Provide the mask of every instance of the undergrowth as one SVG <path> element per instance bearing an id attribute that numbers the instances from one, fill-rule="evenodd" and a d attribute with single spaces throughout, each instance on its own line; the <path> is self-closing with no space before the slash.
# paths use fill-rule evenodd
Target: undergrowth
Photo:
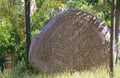
<path id="1" fill-rule="evenodd" d="M 20 64 L 16 67 L 14 68 L 16 69 L 10 70 L 5 70 L 4 73 L 0 73 L 0 78 L 109 78 L 109 74 L 108 71 L 104 70 L 106 69 L 101 68 L 97 70 L 85 71 L 81 72 L 77 72 L 77 71 L 73 73 L 67 72 L 63 73 L 51 74 L 43 74 L 35 70 L 29 68 L 24 65 L 26 64 Z M 120 78 L 120 69 L 118 65 L 116 68 L 115 66 L 114 74 L 114 78 Z"/>

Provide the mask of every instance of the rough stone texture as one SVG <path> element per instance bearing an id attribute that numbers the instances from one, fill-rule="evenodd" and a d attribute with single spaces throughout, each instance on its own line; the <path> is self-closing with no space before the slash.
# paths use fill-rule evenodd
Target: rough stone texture
<path id="1" fill-rule="evenodd" d="M 98 19 L 94 16 L 88 13 L 81 11 L 72 10 L 68 10 L 58 14 L 42 29 L 40 33 L 38 33 L 32 40 L 29 55 L 29 61 L 32 66 L 43 72 L 50 73 L 60 72 L 74 70 L 78 70 L 78 71 L 91 69 L 93 67 L 98 67 L 102 65 L 105 65 L 109 63 L 109 54 L 110 34 L 107 27 L 102 21 Z"/>

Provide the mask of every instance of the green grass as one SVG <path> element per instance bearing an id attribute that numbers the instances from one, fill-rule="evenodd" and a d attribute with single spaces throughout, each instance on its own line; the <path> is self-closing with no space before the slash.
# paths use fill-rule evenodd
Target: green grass
<path id="1" fill-rule="evenodd" d="M 70 73 L 69 72 L 54 74 L 50 75 L 49 73 L 49 75 L 37 73 L 33 73 L 29 71 L 26 70 L 22 71 L 20 70 L 22 69 L 18 70 L 20 68 L 16 69 L 15 71 L 7 70 L 6 69 L 4 73 L 0 73 L 0 78 L 109 78 L 109 73 L 103 69 L 102 68 L 97 70 L 88 71 L 80 72 L 82 73 L 78 72 Z M 120 68 L 118 67 L 116 67 L 114 73 L 114 78 L 120 78 Z"/>

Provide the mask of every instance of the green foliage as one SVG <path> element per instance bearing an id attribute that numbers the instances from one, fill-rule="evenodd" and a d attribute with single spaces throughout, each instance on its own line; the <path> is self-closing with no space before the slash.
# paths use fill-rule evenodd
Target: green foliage
<path id="1" fill-rule="evenodd" d="M 117 8 L 119 8 L 120 10 L 120 0 L 117 0 Z"/>
<path id="2" fill-rule="evenodd" d="M 14 64 L 17 64 L 21 61 L 25 61 L 26 53 L 26 39 L 25 37 L 23 41 L 21 41 L 21 42 L 17 47 L 16 45 L 16 49 L 15 54 L 13 58 Z"/>
<path id="3" fill-rule="evenodd" d="M 83 0 L 68 0 L 65 4 L 68 10 L 69 9 L 76 9 L 76 7 L 80 6 L 81 7 L 85 1 Z"/>
<path id="4" fill-rule="evenodd" d="M 0 55 L 0 66 L 4 71 L 4 69 L 5 57 L 3 52 L 1 52 Z"/>
<path id="5" fill-rule="evenodd" d="M 24 38 L 22 42 L 21 40 L 21 42 L 17 47 L 16 45 L 16 49 L 15 54 L 13 58 L 14 64 L 16 64 L 16 65 L 20 62 L 24 62 L 26 58 L 26 38 Z M 31 32 L 32 36 L 31 34 L 32 37 L 40 31 L 38 30 L 33 31 Z"/>
<path id="6" fill-rule="evenodd" d="M 37 4 L 38 8 L 37 10 L 32 17 L 32 23 L 31 21 L 32 26 L 31 30 L 32 28 L 32 31 L 35 31 L 36 29 L 39 30 L 44 26 L 45 26 L 45 25 L 56 13 L 60 12 L 62 7 L 63 7 L 60 1 L 52 0 L 40 0 L 42 1 L 38 0 L 37 0 Z"/>
<path id="7" fill-rule="evenodd" d="M 0 52 L 15 52 L 15 47 L 19 38 L 19 37 L 16 32 L 16 31 L 13 26 L 12 26 L 8 23 L 9 24 L 1 22 L 0 25 L 0 44 L 1 42 L 0 47 Z"/>
<path id="8" fill-rule="evenodd" d="M 111 23 L 109 22 L 111 21 L 110 18 L 110 13 L 111 7 L 110 3 L 106 3 L 104 4 L 102 0 L 98 1 L 100 0 L 68 0 L 65 4 L 65 5 L 67 8 L 68 9 L 75 9 L 82 10 L 89 13 L 93 14 L 98 17 L 98 18 L 103 20 L 109 27 Z"/>
<path id="9" fill-rule="evenodd" d="M 12 26 L 14 27 L 17 32 L 18 33 L 19 33 L 21 40 L 23 39 L 25 38 L 23 38 L 25 34 L 24 35 L 25 31 L 25 17 L 24 19 L 25 15 L 24 10 L 24 6 L 22 2 L 20 1 L 22 0 L 0 0 L 0 18 L 1 16 L 0 20 L 1 18 L 3 21 L 3 18 L 5 22 L 9 22 L 11 25 Z"/>
<path id="10" fill-rule="evenodd" d="M 3 20 L 0 22 L 0 67 L 2 67 L 2 72 L 4 68 L 5 58 L 5 53 L 8 52 L 6 53 L 11 52 L 15 52 L 16 47 L 18 39 L 19 39 L 19 36 L 18 36 L 16 31 L 14 27 L 13 26 L 12 27 L 10 23 Z"/>
<path id="11" fill-rule="evenodd" d="M 87 0 L 85 1 L 92 5 L 96 5 L 99 1 L 100 0 Z"/>
<path id="12" fill-rule="evenodd" d="M 37 33 L 41 32 L 40 31 L 36 29 L 36 30 L 31 32 L 32 39 Z"/>
<path id="13" fill-rule="evenodd" d="M 41 8 L 45 0 L 36 0 L 37 6 L 39 8 Z"/>
<path id="14" fill-rule="evenodd" d="M 0 53 L 4 53 L 1 55 L 0 56 L 1 58 L 2 56 L 1 60 L 3 60 L 5 58 L 3 54 L 5 54 L 7 52 L 15 52 L 19 49 L 17 49 L 19 45 L 20 45 L 23 40 L 25 36 L 25 22 L 24 18 L 25 20 L 24 16 L 25 18 L 24 13 L 24 6 L 22 2 L 20 1 L 22 0 L 0 0 Z M 24 50 L 25 52 L 25 49 Z"/>
<path id="15" fill-rule="evenodd" d="M 104 10 L 104 12 L 109 11 L 111 11 L 111 4 L 107 3 L 103 4 L 99 4 L 94 6 L 93 9 L 99 12 L 103 12 Z"/>

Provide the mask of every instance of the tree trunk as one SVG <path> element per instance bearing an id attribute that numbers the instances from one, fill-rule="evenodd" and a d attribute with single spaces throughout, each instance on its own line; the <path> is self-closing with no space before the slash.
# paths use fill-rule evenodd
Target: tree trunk
<path id="1" fill-rule="evenodd" d="M 110 56 L 110 78 L 113 78 L 114 66 L 113 62 L 114 64 L 113 57 L 114 59 L 114 54 L 113 54 L 115 51 L 115 45 L 116 47 L 115 42 L 116 42 L 115 37 L 115 27 L 116 23 L 115 25 L 116 21 L 116 4 L 117 0 L 112 0 L 112 4 L 111 17 L 111 42 L 110 47 L 111 45 Z"/>
<path id="2" fill-rule="evenodd" d="M 30 39 L 31 34 L 30 29 L 30 0 L 25 0 L 25 14 L 26 18 L 25 16 L 26 20 L 26 46 L 27 44 L 26 49 L 27 49 L 26 56 L 26 64 L 28 64 L 28 56 L 30 45 L 31 40 Z"/>
<path id="3" fill-rule="evenodd" d="M 116 26 L 115 28 L 116 32 L 115 30 L 116 43 L 116 58 L 115 63 L 117 64 L 118 53 L 119 51 L 118 46 L 119 34 L 119 22 L 120 12 L 118 8 L 116 11 L 116 24 L 115 22 Z"/>

